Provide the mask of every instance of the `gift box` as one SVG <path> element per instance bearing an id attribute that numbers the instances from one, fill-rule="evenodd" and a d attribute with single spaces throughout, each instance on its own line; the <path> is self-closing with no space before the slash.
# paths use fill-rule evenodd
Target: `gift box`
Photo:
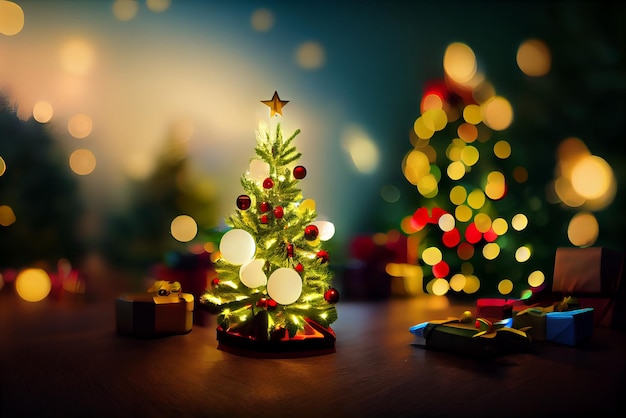
<path id="1" fill-rule="evenodd" d="M 546 339 L 556 343 L 573 346 L 591 338 L 593 330 L 593 308 L 583 308 L 572 311 L 556 312 L 545 313 L 546 325 Z"/>
<path id="2" fill-rule="evenodd" d="M 517 301 L 513 299 L 499 298 L 478 298 L 476 304 L 476 318 L 483 318 L 491 320 L 499 320 L 512 317 L 513 306 Z"/>
<path id="3" fill-rule="evenodd" d="M 119 334 L 130 335 L 140 337 L 154 337 L 178 334 L 186 334 L 192 330 L 194 298 L 191 294 L 178 292 L 166 295 L 162 290 L 161 294 L 153 293 L 120 296 L 116 300 L 116 329 Z"/>
<path id="4" fill-rule="evenodd" d="M 429 349 L 451 352 L 480 358 L 493 357 L 508 353 L 532 351 L 530 340 L 524 331 L 519 330 L 504 326 L 495 329 L 481 330 L 474 325 L 454 320 L 447 320 L 426 322 L 410 327 L 409 331 L 416 337 L 416 344 Z"/>
<path id="5" fill-rule="evenodd" d="M 593 308 L 593 320 L 595 326 L 626 329 L 626 291 L 623 278 L 624 252 L 598 247 L 588 248 L 558 248 L 556 252 L 552 289 L 552 293 L 554 298 L 570 295 L 576 296 L 581 307 Z"/>
<path id="6" fill-rule="evenodd" d="M 525 331 L 532 341 L 546 341 L 546 312 L 540 308 L 529 308 L 522 311 L 515 313 L 512 319 L 512 327 L 518 329 L 527 329 Z"/>

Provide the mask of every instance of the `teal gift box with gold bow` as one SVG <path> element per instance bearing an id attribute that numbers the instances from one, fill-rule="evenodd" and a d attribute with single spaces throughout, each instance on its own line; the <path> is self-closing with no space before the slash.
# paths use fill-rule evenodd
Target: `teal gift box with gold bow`
<path id="1" fill-rule="evenodd" d="M 130 335 L 138 337 L 155 337 L 178 334 L 185 334 L 191 332 L 193 321 L 194 295 L 182 292 L 179 282 L 158 281 L 144 294 L 119 296 L 116 300 L 116 329 L 119 334 Z"/>

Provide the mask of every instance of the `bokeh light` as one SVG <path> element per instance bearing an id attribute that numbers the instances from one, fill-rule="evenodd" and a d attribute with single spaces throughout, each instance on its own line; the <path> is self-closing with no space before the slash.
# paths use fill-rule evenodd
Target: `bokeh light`
<path id="1" fill-rule="evenodd" d="M 496 131 L 500 131 L 509 127 L 513 120 L 513 110 L 511 105 L 508 100 L 501 96 L 497 96 L 492 98 L 480 106 L 483 120 L 487 126 Z"/>
<path id="2" fill-rule="evenodd" d="M 462 291 L 465 286 L 466 282 L 466 276 L 460 273 L 456 273 L 450 278 L 449 285 L 451 289 L 457 292 L 458 292 Z"/>
<path id="3" fill-rule="evenodd" d="M 181 242 L 187 242 L 191 241 L 196 237 L 198 229 L 197 223 L 191 216 L 187 215 L 179 215 L 171 222 L 170 229 L 171 235 L 177 240 Z"/>
<path id="4" fill-rule="evenodd" d="M 442 261 L 442 253 L 440 249 L 436 247 L 430 247 L 425 249 L 422 253 L 422 259 L 427 265 L 433 266 L 438 263 Z"/>
<path id="5" fill-rule="evenodd" d="M 112 5 L 112 11 L 114 16 L 117 20 L 124 21 L 129 21 L 135 18 L 138 12 L 139 8 L 139 4 L 137 0 L 115 0 Z"/>
<path id="6" fill-rule="evenodd" d="M 23 299 L 30 302 L 37 302 L 46 298 L 50 292 L 51 288 L 51 281 L 49 275 L 44 270 L 37 268 L 30 268 L 20 271 L 15 280 L 15 289 L 19 296 Z"/>
<path id="7" fill-rule="evenodd" d="M 541 286 L 545 281 L 545 274 L 541 271 L 538 270 L 531 272 L 528 277 L 528 283 L 530 286 L 535 288 Z"/>
<path id="8" fill-rule="evenodd" d="M 499 293 L 503 295 L 507 295 L 511 293 L 513 289 L 514 286 L 512 281 L 508 279 L 502 279 L 498 284 L 498 289 Z"/>
<path id="9" fill-rule="evenodd" d="M 73 172 L 79 175 L 86 175 L 91 174 L 95 170 L 96 164 L 96 160 L 95 156 L 91 151 L 84 149 L 77 149 L 71 153 L 69 160 L 69 165 Z"/>
<path id="10" fill-rule="evenodd" d="M 33 107 L 33 118 L 37 121 L 41 123 L 45 123 L 49 122 L 52 118 L 53 114 L 53 107 L 49 102 L 45 101 L 38 101 Z"/>
<path id="11" fill-rule="evenodd" d="M 596 156 L 590 155 L 580 159 L 572 168 L 571 175 L 571 181 L 574 190 L 586 199 L 595 199 L 600 197 L 608 191 L 613 175 L 612 170 L 608 163 L 603 158 Z"/>
<path id="12" fill-rule="evenodd" d="M 500 246 L 496 243 L 487 243 L 483 248 L 482 252 L 485 259 L 489 260 L 493 260 L 499 256 L 500 252 Z"/>
<path id="13" fill-rule="evenodd" d="M 498 158 L 503 159 L 509 158 L 511 154 L 511 147 L 508 141 L 504 140 L 497 141 L 494 145 L 493 149 L 494 153 Z"/>
<path id="14" fill-rule="evenodd" d="M 551 53 L 544 41 L 537 39 L 531 39 L 523 42 L 519 47 L 517 52 L 516 59 L 518 66 L 523 73 L 529 76 L 538 77 L 547 75 L 551 67 Z"/>
<path id="15" fill-rule="evenodd" d="M 475 55 L 471 48 L 466 44 L 457 42 L 449 45 L 445 50 L 443 62 L 445 73 L 454 81 L 458 83 L 465 83 L 470 81 L 475 75 L 477 71 L 477 64 Z"/>
<path id="16" fill-rule="evenodd" d="M 511 221 L 511 225 L 515 231 L 521 231 L 523 230 L 527 227 L 528 223 L 528 219 L 526 215 L 519 213 L 521 214 L 518 214 L 514 215 Z"/>
<path id="17" fill-rule="evenodd" d="M 22 31 L 24 24 L 24 13 L 21 7 L 16 3 L 12 1 L 8 1 L 0 0 L 0 34 L 10 36 L 18 34 Z"/>
<path id="18" fill-rule="evenodd" d="M 6 173 L 6 168 L 7 168 L 5 160 L 0 156 L 0 176 L 4 175 L 5 171 Z"/>
<path id="19" fill-rule="evenodd" d="M 160 13 L 165 11 L 170 7 L 171 1 L 172 0 L 146 0 L 146 5 L 149 10 L 156 13 Z"/>
<path id="20" fill-rule="evenodd" d="M 441 216 L 438 221 L 438 225 L 442 231 L 447 232 L 452 230 L 455 226 L 455 219 L 451 214 L 447 213 Z"/>
<path id="21" fill-rule="evenodd" d="M 1 205 L 0 208 L 0 225 L 3 226 L 9 226 L 16 222 L 16 218 L 15 213 L 11 207 L 7 205 Z"/>
<path id="22" fill-rule="evenodd" d="M 261 32 L 267 32 L 273 27 L 275 19 L 273 13 L 269 9 L 265 8 L 259 8 L 252 13 L 251 20 L 251 25 L 254 30 Z"/>
<path id="23" fill-rule="evenodd" d="M 399 188 L 394 185 L 384 185 L 381 189 L 380 193 L 383 200 L 389 203 L 394 203 L 398 201 L 400 199 L 401 195 Z"/>
<path id="24" fill-rule="evenodd" d="M 442 278 L 437 278 L 433 281 L 432 286 L 432 294 L 440 296 L 444 295 L 448 292 L 450 287 L 448 281 Z"/>
<path id="25" fill-rule="evenodd" d="M 92 45 L 84 39 L 72 39 L 63 44 L 60 57 L 62 66 L 68 73 L 81 76 L 88 74 L 94 65 L 95 59 L 95 53 Z"/>
<path id="26" fill-rule="evenodd" d="M 465 276 L 466 278 L 466 282 L 463 291 L 468 294 L 472 294 L 477 292 L 480 288 L 480 281 L 477 276 L 473 275 L 474 274 L 470 274 Z"/>
<path id="27" fill-rule="evenodd" d="M 378 166 L 380 157 L 378 149 L 375 143 L 365 132 L 362 128 L 355 126 L 350 126 L 344 129 L 342 140 L 342 145 L 344 149 L 348 154 L 357 170 L 362 173 L 372 173 Z"/>
<path id="28" fill-rule="evenodd" d="M 581 247 L 587 247 L 593 245 L 596 241 L 599 235 L 599 225 L 595 216 L 589 212 L 579 212 L 569 222 L 567 230 L 568 239 L 574 246 Z"/>
<path id="29" fill-rule="evenodd" d="M 311 70 L 321 68 L 325 62 L 325 51 L 319 42 L 309 41 L 299 45 L 296 51 L 296 62 L 301 68 Z"/>
<path id="30" fill-rule="evenodd" d="M 515 253 L 515 260 L 521 263 L 525 262 L 529 260 L 531 256 L 531 251 L 529 247 L 527 246 L 522 246 L 517 249 Z"/>
<path id="31" fill-rule="evenodd" d="M 93 127 L 92 121 L 90 117 L 84 114 L 76 114 L 70 118 L 67 128 L 70 135 L 77 139 L 81 139 L 85 138 L 90 135 Z"/>

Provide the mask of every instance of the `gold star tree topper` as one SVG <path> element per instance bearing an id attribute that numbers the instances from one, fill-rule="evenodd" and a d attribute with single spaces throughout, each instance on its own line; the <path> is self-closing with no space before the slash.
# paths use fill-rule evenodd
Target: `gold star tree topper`
<path id="1" fill-rule="evenodd" d="M 282 115 L 282 108 L 290 101 L 281 100 L 276 90 L 273 95 L 272 99 L 263 101 L 260 101 L 269 107 L 270 107 L 270 117 L 272 117 L 276 114 Z"/>

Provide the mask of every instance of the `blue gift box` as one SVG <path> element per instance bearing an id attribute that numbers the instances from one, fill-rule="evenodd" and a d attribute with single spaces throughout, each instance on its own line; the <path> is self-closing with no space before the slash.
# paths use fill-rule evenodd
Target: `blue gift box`
<path id="1" fill-rule="evenodd" d="M 570 311 L 556 312 L 550 312 L 546 314 L 546 340 L 561 344 L 573 346 L 587 339 L 591 338 L 593 329 L 593 308 L 583 308 Z"/>

